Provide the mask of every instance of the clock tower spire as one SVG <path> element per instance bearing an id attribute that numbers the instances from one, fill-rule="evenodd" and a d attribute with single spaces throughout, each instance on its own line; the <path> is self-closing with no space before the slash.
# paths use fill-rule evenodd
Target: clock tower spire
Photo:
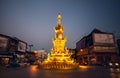
<path id="1" fill-rule="evenodd" d="M 59 12 L 57 17 L 58 21 L 57 19 L 58 26 L 61 26 L 61 14 Z"/>

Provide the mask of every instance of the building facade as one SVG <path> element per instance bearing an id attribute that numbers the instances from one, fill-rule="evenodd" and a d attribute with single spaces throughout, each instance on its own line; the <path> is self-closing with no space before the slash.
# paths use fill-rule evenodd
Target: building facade
<path id="1" fill-rule="evenodd" d="M 120 58 L 120 39 L 117 40 L 117 45 L 119 58 Z"/>
<path id="2" fill-rule="evenodd" d="M 1 65 L 5 65 L 11 63 L 12 62 L 16 62 L 16 61 L 24 59 L 24 55 L 27 49 L 27 43 L 23 41 L 18 39 L 19 38 L 13 37 L 11 37 L 6 35 L 0 34 L 0 63 Z"/>
<path id="3" fill-rule="evenodd" d="M 76 56 L 75 52 L 76 54 L 75 49 L 72 49 L 68 48 L 71 59 L 75 59 L 73 60 L 76 61 L 76 57 L 75 54 Z"/>
<path id="4" fill-rule="evenodd" d="M 38 62 L 42 62 L 43 61 L 47 58 L 47 54 L 45 50 L 43 49 L 41 50 L 32 50 L 35 54 L 36 52 L 36 58 Z"/>
<path id="5" fill-rule="evenodd" d="M 103 64 L 108 63 L 112 61 L 115 62 L 113 61 L 118 61 L 117 48 L 116 50 L 115 39 L 114 34 L 110 33 L 103 32 L 97 29 L 95 29 L 88 35 L 83 37 L 81 40 L 76 43 L 76 48 L 77 54 L 76 52 L 77 62 L 79 62 L 81 64 Z"/>

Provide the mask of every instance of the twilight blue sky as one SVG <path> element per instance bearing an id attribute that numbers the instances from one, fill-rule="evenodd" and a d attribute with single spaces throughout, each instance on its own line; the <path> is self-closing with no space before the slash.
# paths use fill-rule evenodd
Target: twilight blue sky
<path id="1" fill-rule="evenodd" d="M 57 26 L 57 16 L 58 12 L 60 12 L 62 16 L 62 24 L 64 28 L 65 32 L 64 33 L 67 38 L 67 41 L 66 46 L 69 48 L 75 48 L 76 42 L 82 38 L 84 36 L 88 34 L 95 28 L 97 28 L 101 30 L 101 31 L 113 33 L 115 34 L 116 38 L 120 38 L 120 0 L 0 0 L 0 33 L 3 34 L 16 37 L 28 43 L 28 44 L 32 44 L 35 46 L 31 49 L 38 49 L 45 48 L 45 50 L 49 51 L 52 47 L 52 37 L 54 36 L 54 32 L 53 28 L 56 24 Z"/>

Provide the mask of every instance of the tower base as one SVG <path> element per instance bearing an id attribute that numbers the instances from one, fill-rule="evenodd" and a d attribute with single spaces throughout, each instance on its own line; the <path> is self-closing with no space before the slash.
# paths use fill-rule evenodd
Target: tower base
<path id="1" fill-rule="evenodd" d="M 77 63 L 73 63 L 63 62 L 45 62 L 47 63 L 43 62 L 45 63 L 40 63 L 40 67 L 44 69 L 55 69 L 53 70 L 65 69 L 65 70 L 68 69 L 77 69 L 79 65 Z"/>

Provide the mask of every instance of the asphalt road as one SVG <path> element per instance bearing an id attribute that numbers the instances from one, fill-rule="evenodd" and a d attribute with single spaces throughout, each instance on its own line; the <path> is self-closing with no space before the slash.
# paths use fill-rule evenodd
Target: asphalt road
<path id="1" fill-rule="evenodd" d="M 0 69 L 0 78 L 120 78 L 120 69 L 112 69 L 104 67 L 88 66 L 81 66 L 81 68 L 76 70 L 46 70 L 38 68 L 37 65 L 30 65 L 32 66 L 18 68 L 14 68 Z"/>

